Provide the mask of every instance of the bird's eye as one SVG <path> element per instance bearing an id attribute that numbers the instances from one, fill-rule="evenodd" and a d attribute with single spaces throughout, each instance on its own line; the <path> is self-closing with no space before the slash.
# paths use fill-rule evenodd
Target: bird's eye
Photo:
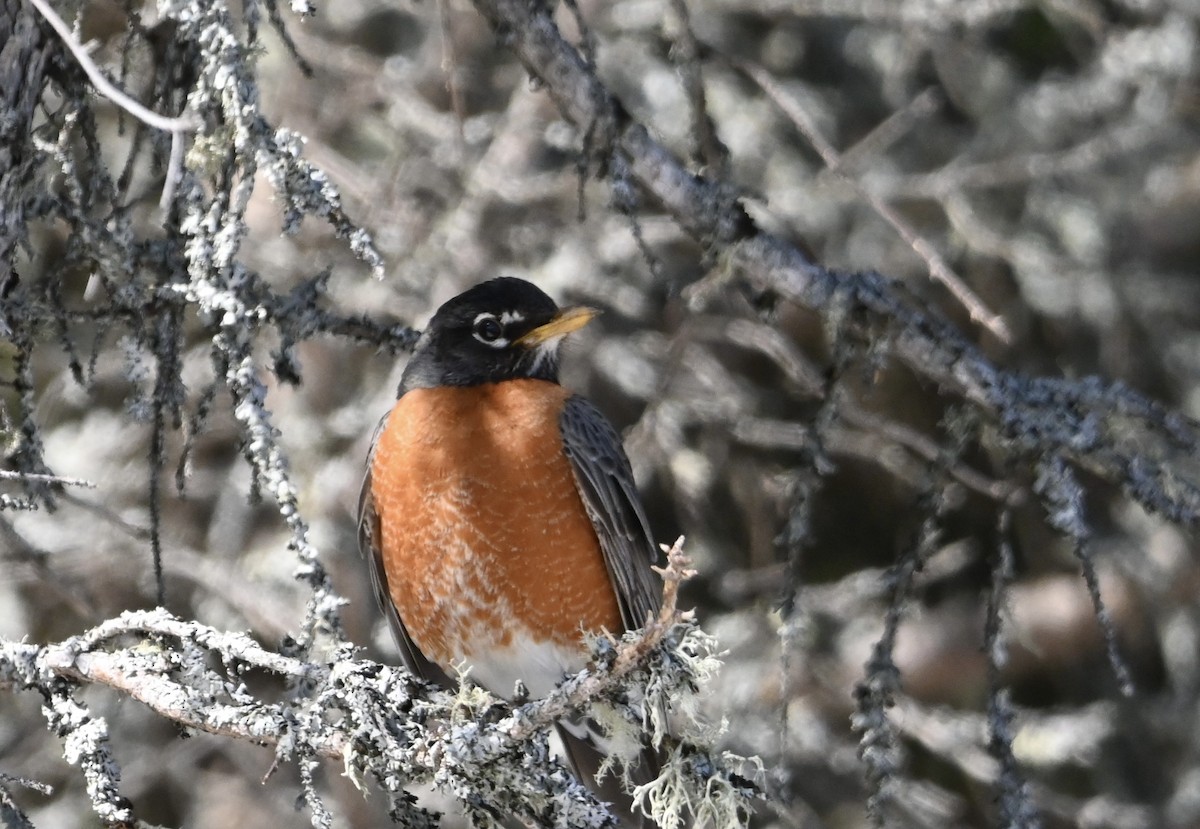
<path id="1" fill-rule="evenodd" d="M 473 332 L 476 338 L 485 343 L 490 344 L 497 344 L 503 337 L 503 327 L 499 321 L 494 317 L 489 315 L 479 317 L 474 323 Z"/>

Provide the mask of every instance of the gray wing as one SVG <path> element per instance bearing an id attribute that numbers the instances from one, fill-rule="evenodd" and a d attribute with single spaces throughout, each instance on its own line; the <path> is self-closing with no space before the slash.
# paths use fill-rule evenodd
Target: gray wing
<path id="1" fill-rule="evenodd" d="M 600 411 L 582 397 L 572 396 L 567 400 L 560 418 L 560 426 L 566 454 L 572 465 L 576 484 L 587 512 L 595 528 L 609 575 L 617 595 L 623 622 L 628 630 L 645 626 L 650 615 L 656 615 L 661 603 L 661 580 L 650 567 L 659 560 L 659 549 L 653 538 L 620 437 Z"/>
<path id="2" fill-rule="evenodd" d="M 426 680 L 434 682 L 448 688 L 453 688 L 455 684 L 442 670 L 425 658 L 410 637 L 391 599 L 386 573 L 382 563 L 380 519 L 373 502 L 371 482 L 371 473 L 376 445 L 390 412 L 379 421 L 373 434 L 358 503 L 358 537 L 360 552 L 368 560 L 373 590 L 376 600 L 388 623 L 399 649 L 403 663 L 410 672 Z"/>

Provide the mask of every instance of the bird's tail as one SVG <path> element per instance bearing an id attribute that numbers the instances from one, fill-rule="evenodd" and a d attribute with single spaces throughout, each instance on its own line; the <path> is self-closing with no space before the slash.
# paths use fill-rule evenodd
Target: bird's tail
<path id="1" fill-rule="evenodd" d="M 576 775 L 600 800 L 608 802 L 622 829 L 656 829 L 657 824 L 634 806 L 631 796 L 626 792 L 618 769 L 608 769 L 601 775 L 601 769 L 608 755 L 599 728 L 591 721 L 559 722 L 557 728 L 568 762 Z M 647 743 L 643 745 L 639 762 L 628 770 L 630 780 L 635 785 L 645 785 L 659 776 L 662 762 L 659 752 Z"/>

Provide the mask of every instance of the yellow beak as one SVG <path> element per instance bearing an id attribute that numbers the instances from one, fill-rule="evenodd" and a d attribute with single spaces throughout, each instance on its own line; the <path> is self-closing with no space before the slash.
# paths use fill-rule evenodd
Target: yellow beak
<path id="1" fill-rule="evenodd" d="M 563 309 L 550 321 L 530 331 L 515 341 L 516 344 L 528 347 L 534 347 L 553 339 L 573 332 L 583 327 L 601 312 L 597 309 L 581 306 Z"/>

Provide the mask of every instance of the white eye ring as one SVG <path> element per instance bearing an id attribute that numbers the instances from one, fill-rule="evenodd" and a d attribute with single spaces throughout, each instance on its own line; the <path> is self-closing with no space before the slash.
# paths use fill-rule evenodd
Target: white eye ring
<path id="1" fill-rule="evenodd" d="M 475 318 L 472 328 L 472 333 L 475 339 L 493 348 L 502 348 L 508 345 L 508 340 L 504 336 L 504 326 L 493 313 L 481 313 Z"/>

